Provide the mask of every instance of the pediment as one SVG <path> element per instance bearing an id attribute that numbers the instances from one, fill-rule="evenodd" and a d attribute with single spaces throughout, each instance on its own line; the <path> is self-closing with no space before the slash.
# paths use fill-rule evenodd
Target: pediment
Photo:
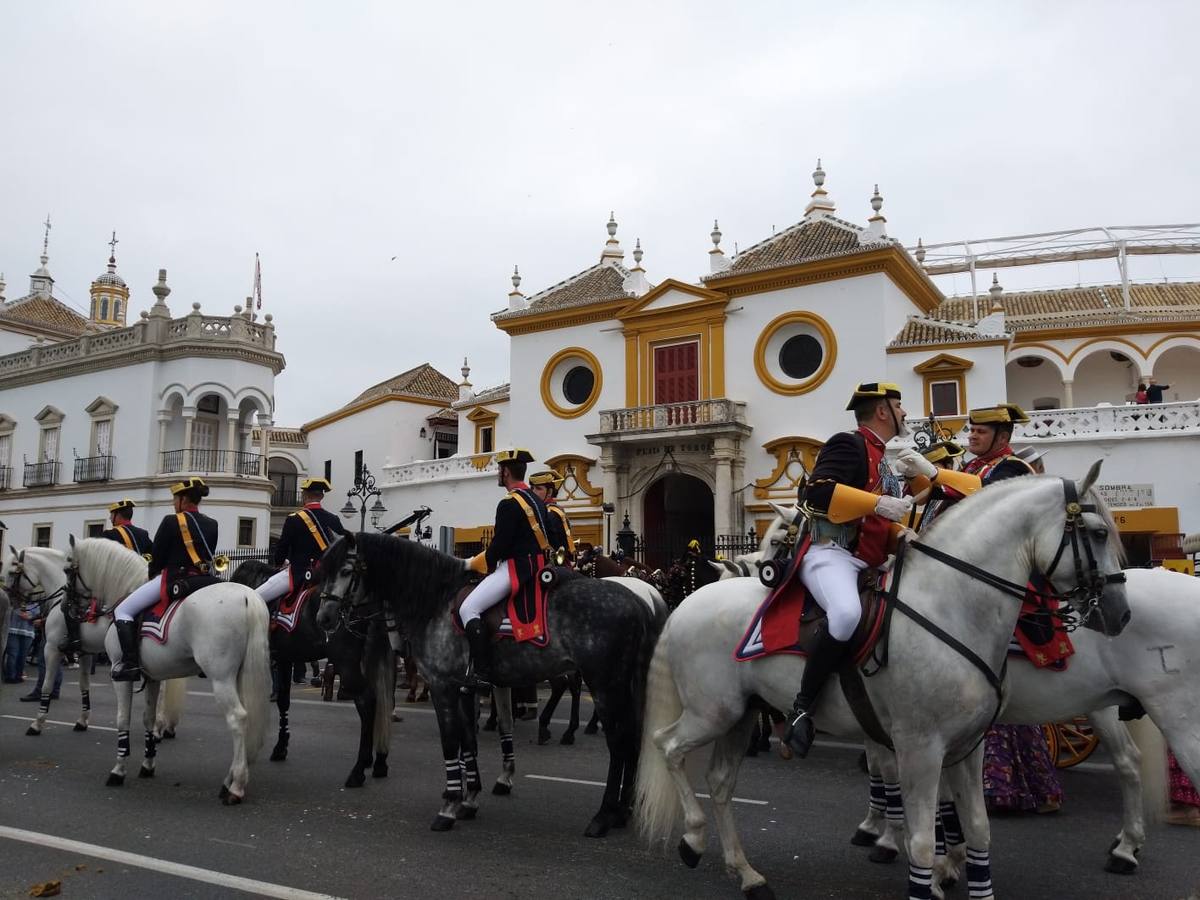
<path id="1" fill-rule="evenodd" d="M 920 375 L 939 374 L 958 374 L 973 368 L 974 362 L 970 360 L 944 353 L 941 353 L 913 367 L 913 371 Z"/>
<path id="2" fill-rule="evenodd" d="M 717 291 L 671 279 L 667 279 L 621 311 L 617 317 L 623 320 L 635 316 L 673 310 L 680 310 L 686 307 L 723 305 L 729 300 L 726 294 Z"/>

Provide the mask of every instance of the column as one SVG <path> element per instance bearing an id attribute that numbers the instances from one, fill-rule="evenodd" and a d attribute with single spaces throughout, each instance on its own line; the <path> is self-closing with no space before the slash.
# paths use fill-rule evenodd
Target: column
<path id="1" fill-rule="evenodd" d="M 1064 395 L 1064 408 L 1074 408 L 1073 387 L 1073 379 L 1063 378 L 1062 384 Z"/>
<path id="2" fill-rule="evenodd" d="M 193 463 L 192 456 L 193 427 L 197 408 L 185 406 L 182 411 L 185 427 L 183 447 L 183 454 L 182 469 L 186 472 L 191 472 Z"/>
<path id="3" fill-rule="evenodd" d="M 238 472 L 236 451 L 240 448 L 237 441 L 239 420 L 237 411 L 231 410 L 227 412 L 226 425 L 226 456 L 224 471 L 229 472 Z"/>
<path id="4" fill-rule="evenodd" d="M 271 419 L 261 414 L 258 417 L 258 422 L 260 433 L 259 447 L 260 461 L 260 467 L 257 474 L 261 476 L 265 476 L 266 470 L 266 462 L 269 450 L 269 430 L 273 423 Z"/>
<path id="5" fill-rule="evenodd" d="M 155 470 L 161 472 L 165 471 L 163 453 L 166 452 L 167 429 L 171 416 L 170 412 L 166 411 L 159 411 L 158 416 L 158 450 L 159 456 L 158 465 Z"/>
<path id="6" fill-rule="evenodd" d="M 732 492 L 733 488 L 732 465 L 734 454 L 734 439 L 727 437 L 717 437 L 714 441 L 712 458 L 715 464 L 714 493 L 714 532 L 716 536 L 733 534 L 735 530 L 732 514 Z"/>

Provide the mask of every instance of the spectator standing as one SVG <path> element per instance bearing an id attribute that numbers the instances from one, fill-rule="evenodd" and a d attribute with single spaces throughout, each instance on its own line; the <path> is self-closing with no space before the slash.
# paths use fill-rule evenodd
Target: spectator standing
<path id="1" fill-rule="evenodd" d="M 1135 395 L 1135 403 L 1139 405 L 1143 405 L 1149 402 L 1147 389 L 1145 383 L 1139 383 Z"/>
<path id="2" fill-rule="evenodd" d="M 10 684 L 23 683 L 26 662 L 36 633 L 33 623 L 38 614 L 38 605 L 28 606 L 18 603 L 11 608 L 9 623 L 9 632 L 3 659 L 3 682 Z"/>
<path id="3" fill-rule="evenodd" d="M 1151 378 L 1146 388 L 1147 398 L 1147 402 L 1151 404 L 1159 404 L 1164 402 L 1163 397 L 1163 392 L 1171 387 L 1168 385 L 1163 385 L 1157 384 L 1155 380 Z"/>

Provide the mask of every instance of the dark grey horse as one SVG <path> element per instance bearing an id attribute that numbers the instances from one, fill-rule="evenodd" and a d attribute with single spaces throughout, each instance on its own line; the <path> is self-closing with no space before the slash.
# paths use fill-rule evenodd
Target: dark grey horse
<path id="1" fill-rule="evenodd" d="M 328 549 L 321 563 L 323 598 L 317 624 L 332 629 L 340 617 L 356 614 L 394 617 L 409 638 L 414 653 L 429 684 L 441 735 L 446 776 L 443 804 L 433 822 L 433 831 L 449 830 L 457 819 L 472 819 L 477 813 L 481 782 L 477 760 L 476 699 L 462 688 L 468 657 L 467 642 L 452 620 L 452 603 L 471 577 L 461 560 L 406 540 L 366 533 L 341 538 Z M 537 683 L 578 669 L 594 696 L 605 732 L 610 757 L 603 802 L 584 833 L 597 838 L 625 824 L 630 810 L 640 744 L 646 672 L 661 627 L 645 601 L 617 583 L 588 578 L 564 569 L 552 569 L 556 583 L 547 599 L 548 646 L 540 648 L 506 639 L 495 643 L 489 675 L 501 687 Z"/>

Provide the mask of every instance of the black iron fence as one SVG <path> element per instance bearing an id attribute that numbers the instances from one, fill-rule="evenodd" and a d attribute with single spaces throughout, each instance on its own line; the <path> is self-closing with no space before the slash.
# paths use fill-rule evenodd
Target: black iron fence
<path id="1" fill-rule="evenodd" d="M 300 507 L 302 503 L 299 491 L 294 482 L 290 485 L 282 485 L 276 484 L 272 492 L 271 503 L 272 507 L 279 508 L 287 508 L 292 509 Z"/>
<path id="2" fill-rule="evenodd" d="M 11 488 L 12 470 L 12 466 L 0 466 L 0 490 L 7 490 Z"/>
<path id="3" fill-rule="evenodd" d="M 57 484 L 59 479 L 60 463 L 56 461 L 47 461 L 38 463 L 25 463 L 24 469 L 23 486 L 28 487 L 38 487 L 49 486 Z"/>
<path id="4" fill-rule="evenodd" d="M 262 472 L 262 456 L 257 453 L 196 448 L 164 451 L 161 454 L 161 474 L 184 472 L 203 474 L 233 474 L 245 476 L 259 476 Z"/>
<path id="5" fill-rule="evenodd" d="M 254 560 L 269 564 L 272 562 L 272 552 L 270 548 L 259 548 L 239 547 L 239 548 L 217 551 L 217 555 L 223 555 L 228 558 L 229 566 L 220 576 L 226 580 L 230 578 L 239 565 L 248 560 Z"/>
<path id="6" fill-rule="evenodd" d="M 115 457 L 111 455 L 104 455 L 74 459 L 74 481 L 77 483 L 109 481 L 113 476 Z"/>
<path id="7" fill-rule="evenodd" d="M 633 557 L 646 566 L 661 567 L 683 557 L 691 540 L 699 540 L 703 558 L 714 559 L 719 556 L 730 559 L 742 554 L 757 552 L 760 542 L 755 532 L 741 534 L 695 537 L 668 535 L 635 535 L 633 543 Z"/>

